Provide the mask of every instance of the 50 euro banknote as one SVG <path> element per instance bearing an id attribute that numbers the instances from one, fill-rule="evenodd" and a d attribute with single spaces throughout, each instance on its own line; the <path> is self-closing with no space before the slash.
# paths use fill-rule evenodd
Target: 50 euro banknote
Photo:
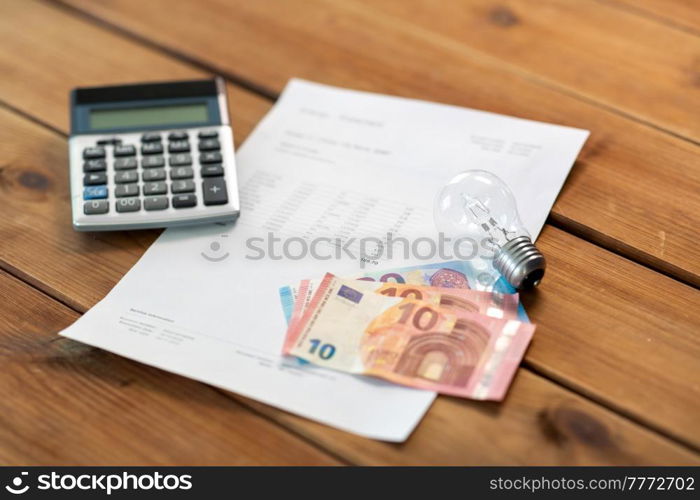
<path id="1" fill-rule="evenodd" d="M 352 373 L 375 376 L 408 386 L 474 399 L 499 400 L 503 398 L 534 331 L 534 325 L 510 318 L 489 316 L 457 307 L 446 307 L 426 294 L 420 298 L 383 295 L 355 280 L 341 279 L 327 273 L 320 284 L 308 306 L 299 319 L 290 325 L 289 336 L 294 340 L 285 346 L 285 353 L 324 367 Z"/>

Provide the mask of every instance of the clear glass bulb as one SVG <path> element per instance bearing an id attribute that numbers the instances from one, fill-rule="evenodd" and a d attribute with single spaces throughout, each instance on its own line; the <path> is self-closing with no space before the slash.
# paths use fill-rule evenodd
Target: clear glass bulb
<path id="1" fill-rule="evenodd" d="M 520 219 L 515 198 L 506 184 L 498 176 L 483 170 L 469 170 L 458 175 L 445 185 L 435 200 L 434 217 L 437 229 L 452 239 L 467 238 L 476 246 L 480 257 L 493 260 L 493 267 L 505 277 L 508 282 L 516 288 L 523 289 L 537 286 L 544 275 L 545 263 L 544 258 L 532 243 L 530 235 Z"/>

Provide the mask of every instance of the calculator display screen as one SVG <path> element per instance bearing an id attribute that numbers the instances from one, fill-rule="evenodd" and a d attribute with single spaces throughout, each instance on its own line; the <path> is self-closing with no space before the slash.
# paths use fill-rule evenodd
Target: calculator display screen
<path id="1" fill-rule="evenodd" d="M 143 107 L 102 109 L 92 109 L 89 114 L 89 121 L 91 130 L 100 130 L 146 126 L 171 126 L 185 124 L 207 123 L 209 120 L 207 103 L 194 103 L 190 104 Z"/>

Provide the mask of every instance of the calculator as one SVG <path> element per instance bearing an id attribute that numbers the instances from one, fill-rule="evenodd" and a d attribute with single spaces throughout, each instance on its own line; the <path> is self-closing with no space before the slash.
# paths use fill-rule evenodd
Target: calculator
<path id="1" fill-rule="evenodd" d="M 239 204 L 232 130 L 229 121 L 225 85 L 222 78 L 204 80 L 164 82 L 73 89 L 71 93 L 71 134 L 69 140 L 69 157 L 73 228 L 79 231 L 101 231 L 166 227 L 235 220 L 239 213 Z"/>

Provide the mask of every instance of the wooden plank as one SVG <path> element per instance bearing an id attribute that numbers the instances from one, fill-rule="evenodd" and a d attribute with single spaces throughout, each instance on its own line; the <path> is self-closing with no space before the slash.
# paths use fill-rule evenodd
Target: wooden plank
<path id="1" fill-rule="evenodd" d="M 690 289 L 638 266 L 625 266 L 626 261 L 553 228 L 547 228 L 540 241 L 551 252 L 558 252 L 546 284 L 536 301 L 527 304 L 534 319 L 540 326 L 531 353 L 535 353 L 544 336 L 551 339 L 545 346 L 546 367 L 565 382 L 587 390 L 597 399 L 615 401 L 622 410 L 690 443 L 696 442 L 697 426 L 683 415 L 697 415 L 697 395 L 692 386 L 697 370 L 679 376 L 673 371 L 671 381 L 678 391 L 690 390 L 686 399 L 676 402 L 675 395 L 652 385 L 653 391 L 642 396 L 635 389 L 639 374 L 630 373 L 627 362 L 617 365 L 606 363 L 608 346 L 597 344 L 610 326 L 610 319 L 589 296 L 593 292 L 615 304 L 632 296 L 639 287 L 647 293 L 651 285 L 660 279 L 660 293 L 683 297 Z M 83 311 L 91 306 L 109 290 L 137 258 L 141 248 L 150 242 L 151 234 L 134 241 L 134 235 L 144 233 L 84 235 L 70 230 L 64 143 L 61 138 L 10 113 L 3 113 L 2 143 L 13 145 L 8 152 L 3 177 L 6 192 L 13 195 L 6 202 L 7 217 L 0 221 L 0 239 L 8 243 L 2 250 L 2 265 Z M 621 329 L 614 343 L 623 352 L 634 352 L 640 338 L 664 339 L 664 356 L 650 367 L 641 366 L 647 380 L 668 368 L 669 360 L 682 354 L 697 355 L 693 343 L 685 341 L 692 334 L 672 325 L 668 334 L 659 338 L 655 323 L 644 323 L 646 312 L 622 307 L 624 313 L 613 327 Z M 100 53 L 106 58 L 120 57 L 120 53 L 105 51 L 102 43 L 115 43 L 110 34 L 42 6 L 41 16 L 55 15 L 65 28 L 64 35 L 90 39 L 92 43 L 84 49 L 87 54 Z M 231 110 L 234 121 L 241 115 L 251 117 L 251 124 L 266 110 L 259 99 L 239 99 Z M 557 446 L 542 433 L 535 433 L 508 457 L 513 463 L 526 460 L 522 450 Z M 624 269 L 623 281 L 613 283 L 620 290 L 614 294 L 591 288 L 617 269 Z M 571 337 L 572 346 L 579 343 L 590 352 L 600 349 L 593 360 L 577 358 L 578 349 L 556 351 L 558 339 Z M 77 71 L 90 71 L 89 57 L 76 57 L 72 54 L 51 62 Z M 513 421 L 511 428 L 526 417 L 521 413 L 504 413 L 487 405 L 489 412 L 501 415 L 489 432 L 498 433 L 505 422 Z M 157 68 L 160 56 L 140 47 L 130 47 L 144 64 Z M 594 361 L 590 372 L 583 372 L 577 380 L 566 379 L 567 366 L 586 366 Z M 461 457 L 478 461 L 485 452 L 468 447 Z M 632 398 L 616 399 L 622 393 L 609 393 L 611 387 L 631 390 Z M 654 410 L 661 406 L 681 408 L 657 418 Z M 671 304 L 666 317 L 683 316 L 688 313 Z M 23 59 L 18 56 L 10 68 L 16 75 L 22 71 Z M 531 389 L 518 389 L 528 394 L 541 394 L 545 386 L 538 383 Z M 624 326 L 631 310 L 642 325 Z M 571 286 L 583 277 L 588 277 L 583 291 Z M 589 463 L 606 463 L 602 455 L 595 460 L 587 456 L 580 460 Z M 525 409 L 532 419 L 536 412 L 549 410 L 542 407 Z M 563 272 L 571 280 L 554 285 Z M 449 453 L 444 450 L 434 461 L 447 460 Z M 590 260 L 568 258 L 572 254 L 590 256 Z M 680 334 L 680 346 L 666 340 Z M 655 401 L 656 405 L 648 416 L 647 401 Z M 446 418 L 431 411 L 427 420 Z M 35 92 L 42 92 L 43 80 L 36 81 Z M 578 302 L 592 305 L 591 310 L 575 306 Z M 622 463 L 637 452 L 624 452 Z M 471 434 L 462 437 L 465 444 L 475 437 Z M 686 324 L 697 324 L 692 315 Z M 557 456 L 552 449 L 548 456 L 554 460 Z M 92 75 L 107 80 L 110 75 Z M 605 419 L 613 417 L 604 411 Z M 456 415 L 469 421 L 467 415 Z"/>
<path id="2" fill-rule="evenodd" d="M 548 83 L 682 136 L 696 141 L 700 140 L 700 95 L 697 78 L 700 74 L 700 67 L 696 67 L 700 41 L 697 37 L 604 3 L 563 0 L 476 0 L 439 4 L 417 0 L 357 0 L 373 14 L 389 16 L 428 30 L 434 36 L 445 37 L 491 56 Z"/>
<path id="3" fill-rule="evenodd" d="M 700 34 L 700 7 L 697 0 L 606 0 L 613 5 L 623 6 L 633 12 L 637 12 L 648 15 L 652 18 L 686 29 L 691 32 L 696 34 Z"/>
<path id="4" fill-rule="evenodd" d="M 67 339 L 59 339 L 52 333 L 76 321 L 78 314 L 0 270 L 0 357 L 3 361 L 0 373 L 0 462 L 4 465 L 171 465 L 195 463 L 199 464 L 264 465 L 337 465 L 337 461 L 275 423 L 256 414 L 215 390 L 193 381 L 146 366 Z"/>
<path id="5" fill-rule="evenodd" d="M 593 132 L 551 213 L 559 224 L 593 241 L 695 285 L 700 285 L 700 249 L 695 243 L 697 229 L 700 225 L 700 147 L 583 100 L 580 96 L 561 91 L 488 54 L 449 37 L 387 14 L 346 1 L 312 0 L 301 2 L 223 2 L 216 0 L 178 3 L 178 9 L 169 9 L 163 0 L 154 0 L 146 3 L 122 0 L 107 3 L 69 0 L 71 5 L 186 56 L 235 75 L 240 75 L 278 93 L 290 77 L 296 76 L 344 86 L 439 101 L 588 129 Z M 683 123 L 688 127 L 697 127 L 697 87 L 688 86 L 686 91 L 647 100 L 646 106 L 653 109 L 658 103 L 676 99 L 673 109 L 695 110 Z M 659 25 L 661 39 L 687 36 Z M 589 80 L 607 66 L 595 66 L 587 55 Z M 612 50 L 603 38 L 588 49 L 597 52 Z M 629 87 L 645 87 L 647 82 L 640 79 L 625 82 Z M 688 84 L 692 69 L 686 65 L 682 80 Z M 433 16 L 436 24 L 445 18 L 441 10 Z M 630 60 L 626 66 L 643 64 L 637 59 Z"/>
<path id="6" fill-rule="evenodd" d="M 661 438 L 640 427 L 632 426 L 629 421 L 521 368 L 506 399 L 503 403 L 486 403 L 439 397 L 424 420 L 406 443 L 397 445 L 362 439 L 256 403 L 251 404 L 310 439 L 356 463 L 375 465 L 589 465 L 595 464 L 620 465 L 681 464 L 688 460 L 693 464 L 699 463 L 697 454 L 680 456 L 675 449 L 672 454 Z"/>
<path id="7" fill-rule="evenodd" d="M 12 0 L 0 3 L 0 36 L 6 44 L 0 54 L 0 71 L 4 76 L 0 81 L 0 99 L 54 128 L 65 132 L 69 131 L 68 93 L 74 87 L 151 81 L 206 78 L 212 75 L 190 65 L 181 63 L 172 58 L 144 48 L 137 43 L 75 19 L 55 8 L 33 0 Z M 233 126 L 239 134 L 236 138 L 236 143 L 256 125 L 262 109 L 267 109 L 268 101 L 243 90 L 236 85 L 227 85 L 231 110 L 236 109 Z M 98 44 L 88 43 L 93 37 L 99 40 Z M 71 30 L 75 30 L 82 36 L 71 36 Z M 239 109 L 239 100 L 244 102 Z"/>

